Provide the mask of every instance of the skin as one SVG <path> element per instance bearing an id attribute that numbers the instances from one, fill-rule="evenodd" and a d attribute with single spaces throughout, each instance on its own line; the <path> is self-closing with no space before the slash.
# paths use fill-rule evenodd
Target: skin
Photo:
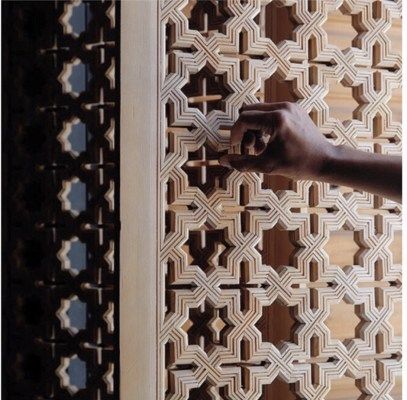
<path id="1" fill-rule="evenodd" d="M 259 172 L 269 174 L 281 175 L 294 179 L 300 179 L 320 181 L 338 185 L 347 186 L 366 191 L 400 202 L 402 198 L 402 157 L 370 153 L 353 149 L 343 145 L 336 146 L 332 144 L 322 135 L 305 110 L 295 103 L 284 102 L 282 103 L 260 103 L 247 106 L 242 108 L 238 119 L 231 129 L 231 145 L 235 147 L 240 145 L 245 152 L 251 148 L 251 154 L 229 154 L 221 157 L 219 161 L 221 165 L 244 172 Z"/>

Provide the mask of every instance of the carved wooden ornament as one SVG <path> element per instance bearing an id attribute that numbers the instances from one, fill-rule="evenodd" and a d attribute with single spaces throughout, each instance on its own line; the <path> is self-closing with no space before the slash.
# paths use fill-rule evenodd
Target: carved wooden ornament
<path id="1" fill-rule="evenodd" d="M 206 161 L 215 160 L 228 149 L 229 131 L 242 105 L 260 101 L 295 100 L 306 109 L 329 140 L 367 151 L 400 154 L 401 124 L 393 119 L 389 103 L 393 92 L 401 86 L 401 56 L 393 51 L 388 32 L 393 22 L 401 17 L 401 1 L 233 1 L 186 1 L 160 2 L 161 121 L 160 132 L 160 208 L 159 325 L 159 399 L 267 399 L 273 393 L 279 398 L 325 399 L 336 382 L 345 376 L 353 380 L 356 393 L 366 399 L 391 399 L 396 375 L 400 373 L 401 340 L 390 322 L 396 302 L 401 302 L 401 265 L 394 262 L 390 246 L 401 227 L 400 205 L 366 193 L 309 181 L 289 182 L 281 189 L 263 175 L 235 172 Z M 345 50 L 331 44 L 325 26 L 331 15 L 348 15 L 356 36 Z M 343 302 L 359 322 L 350 338 L 337 339 L 327 324 L 332 309 Z M 326 99 L 334 84 L 340 84 L 351 92 L 358 105 L 345 121 L 335 118 Z M 350 233 L 358 249 L 350 265 L 335 265 L 327 250 L 328 242 L 335 237 L 340 251 L 342 232 Z M 277 336 L 283 324 L 286 334 Z"/>

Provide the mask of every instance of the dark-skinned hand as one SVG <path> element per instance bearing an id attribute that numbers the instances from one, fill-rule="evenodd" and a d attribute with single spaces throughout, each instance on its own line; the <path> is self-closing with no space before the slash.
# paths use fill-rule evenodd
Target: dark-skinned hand
<path id="1" fill-rule="evenodd" d="M 402 182 L 402 157 L 368 152 L 341 145 L 336 146 L 330 143 L 322 134 L 304 109 L 295 103 L 281 102 L 277 103 L 259 103 L 248 106 L 242 108 L 238 119 L 231 129 L 231 143 L 232 149 L 240 146 L 241 154 L 230 154 L 222 156 L 219 161 L 221 165 L 236 169 L 242 172 L 256 172 L 281 175 L 294 179 L 314 180 L 347 186 L 366 191 L 401 202 Z"/>
<path id="2" fill-rule="evenodd" d="M 302 107 L 294 103 L 281 102 L 283 103 L 261 103 L 248 106 L 242 108 L 238 119 L 231 129 L 231 145 L 235 146 L 240 143 L 245 150 L 252 149 L 252 154 L 229 154 L 220 158 L 221 165 L 229 166 L 243 172 L 258 172 L 282 175 L 297 179 L 314 177 L 318 176 L 324 162 L 332 152 L 334 146 L 328 142 Z"/>

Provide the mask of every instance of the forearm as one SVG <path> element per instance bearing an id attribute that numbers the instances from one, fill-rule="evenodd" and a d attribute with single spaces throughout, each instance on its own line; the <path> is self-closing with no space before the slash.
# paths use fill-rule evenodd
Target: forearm
<path id="1" fill-rule="evenodd" d="M 334 184 L 348 186 L 386 197 L 401 203 L 402 183 L 402 157 L 385 155 L 372 153 L 356 150 L 346 146 L 334 146 L 323 164 L 319 174 L 313 179 Z"/>

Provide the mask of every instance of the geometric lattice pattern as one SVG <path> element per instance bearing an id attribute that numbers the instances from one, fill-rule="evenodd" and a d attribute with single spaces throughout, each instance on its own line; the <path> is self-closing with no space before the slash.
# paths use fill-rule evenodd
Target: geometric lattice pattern
<path id="1" fill-rule="evenodd" d="M 118 139 L 119 91 L 115 68 L 119 60 L 118 12 L 114 1 L 75 1 L 9 2 L 3 5 L 5 29 L 4 52 L 6 59 L 3 79 L 6 104 L 4 137 L 7 199 L 2 210 L 8 234 L 4 237 L 3 280 L 4 298 L 3 349 L 4 397 L 10 399 L 119 399 L 118 274 L 118 241 L 119 227 L 118 192 L 119 144 Z"/>
<path id="2" fill-rule="evenodd" d="M 160 178 L 162 205 L 161 210 L 159 332 L 159 399 L 326 399 L 343 380 L 351 382 L 355 399 L 395 399 L 395 376 L 401 372 L 401 340 L 392 324 L 396 304 L 401 301 L 401 263 L 395 261 L 391 248 L 396 232 L 401 230 L 400 205 L 371 194 L 322 183 L 293 181 L 277 184 L 274 178 L 223 169 L 205 162 L 228 149 L 229 131 L 242 105 L 262 101 L 295 100 L 307 110 L 326 137 L 335 144 L 343 144 L 366 151 L 388 154 L 401 154 L 401 128 L 389 105 L 393 94 L 401 85 L 401 56 L 393 50 L 389 33 L 392 24 L 401 18 L 401 1 L 340 0 L 314 1 L 297 0 L 217 1 L 169 0 L 160 2 L 161 36 L 161 85 Z M 331 43 L 325 23 L 338 13 L 346 18 L 355 35 L 344 49 Z M 353 329 L 344 337 L 336 334 L 329 320 L 338 306 L 350 311 L 355 320 Z M 354 110 L 339 109 L 339 116 L 329 102 L 329 93 L 338 85 L 353 98 Z M 339 265 L 330 249 L 341 245 L 342 236 L 349 234 L 356 251 L 345 265 Z"/>

